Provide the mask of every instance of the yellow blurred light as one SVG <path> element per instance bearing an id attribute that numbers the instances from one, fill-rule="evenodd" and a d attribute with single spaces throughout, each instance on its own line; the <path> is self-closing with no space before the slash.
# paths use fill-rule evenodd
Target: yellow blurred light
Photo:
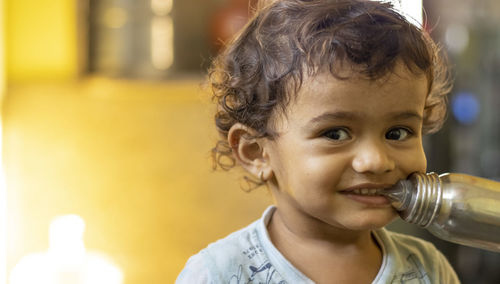
<path id="1" fill-rule="evenodd" d="M 7 195 L 3 167 L 3 157 L 2 153 L 3 145 L 2 146 L 3 138 L 3 123 L 2 118 L 4 114 L 0 113 L 0 284 L 5 284 L 7 280 L 6 278 L 7 264 L 7 249 L 6 245 L 7 227 Z M 0 107 L 2 104 L 5 88 L 5 70 L 4 37 L 5 32 L 3 24 L 4 22 L 4 1 L 0 0 Z"/>
<path id="2" fill-rule="evenodd" d="M 22 82 L 33 80 L 71 79 L 78 75 L 79 70 L 78 59 L 77 10 L 77 0 L 5 0 L 4 5 L 5 29 L 6 69 L 7 80 L 11 81 Z"/>
<path id="3" fill-rule="evenodd" d="M 173 20 L 169 17 L 153 17 L 151 24 L 151 60 L 154 67 L 160 70 L 165 70 L 169 68 L 173 63 L 174 56 L 173 51 Z"/>
<path id="4" fill-rule="evenodd" d="M 83 235 L 85 228 L 85 223 L 83 219 L 76 215 L 66 215 L 64 216 L 56 217 L 51 223 L 49 231 L 49 249 L 45 252 L 29 254 L 21 259 L 11 272 L 10 279 L 10 284 L 26 284 L 30 283 L 51 284 L 123 284 L 123 273 L 110 259 L 103 254 L 94 252 L 86 252 L 85 246 L 83 240 Z"/>
<path id="5" fill-rule="evenodd" d="M 164 16 L 168 14 L 169 14 L 172 9 L 173 4 L 173 0 L 151 0 L 151 8 L 154 14 L 160 16 Z"/>
<path id="6" fill-rule="evenodd" d="M 4 43 L 5 37 L 4 39 L 5 31 L 3 23 L 4 25 L 4 1 L 0 0 L 0 99 L 3 98 L 5 87 L 5 52 L 4 47 L 5 41 Z"/>

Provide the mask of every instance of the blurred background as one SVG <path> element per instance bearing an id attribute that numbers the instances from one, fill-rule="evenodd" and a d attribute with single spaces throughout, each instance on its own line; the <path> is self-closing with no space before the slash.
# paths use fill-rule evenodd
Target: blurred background
<path id="1" fill-rule="evenodd" d="M 75 283 L 80 269 L 85 266 L 86 283 L 173 283 L 188 257 L 218 239 L 258 218 L 271 201 L 264 188 L 246 194 L 241 188 L 241 172 L 212 171 L 210 151 L 218 138 L 212 123 L 213 108 L 209 93 L 203 85 L 206 68 L 226 40 L 245 23 L 248 17 L 248 0 L 0 0 L 0 82 L 3 167 L 0 174 L 0 283 Z M 449 98 L 451 112 L 443 130 L 425 139 L 430 172 L 461 172 L 493 179 L 500 179 L 500 24 L 500 2 L 493 0 L 423 0 L 427 20 L 425 26 L 449 54 L 455 78 L 455 87 Z M 390 228 L 430 239 L 445 253 L 464 283 L 500 283 L 500 254 L 458 246 L 435 239 L 425 231 L 396 221 Z M 62 271 L 56 282 L 49 282 L 47 271 Z"/>

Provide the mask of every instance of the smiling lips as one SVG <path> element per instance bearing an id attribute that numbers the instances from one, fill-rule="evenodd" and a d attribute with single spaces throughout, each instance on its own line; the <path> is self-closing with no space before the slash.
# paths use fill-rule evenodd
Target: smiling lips
<path id="1" fill-rule="evenodd" d="M 388 188 L 392 185 L 386 184 L 362 184 L 340 191 L 340 192 L 355 201 L 370 205 L 376 205 L 380 206 L 382 205 L 386 205 L 390 203 L 388 199 L 380 193 L 385 189 Z"/>
<path id="2" fill-rule="evenodd" d="M 356 189 L 351 191 L 351 193 L 359 195 L 380 195 L 380 189 L 368 189 L 364 188 L 366 189 Z"/>
<path id="3" fill-rule="evenodd" d="M 340 192 L 347 194 L 368 195 L 380 195 L 380 194 L 383 190 L 388 188 L 392 186 L 391 184 L 360 184 L 343 190 Z"/>

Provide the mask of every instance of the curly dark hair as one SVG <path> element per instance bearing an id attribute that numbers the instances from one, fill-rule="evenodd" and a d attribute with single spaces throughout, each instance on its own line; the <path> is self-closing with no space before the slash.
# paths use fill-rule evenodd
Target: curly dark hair
<path id="1" fill-rule="evenodd" d="M 259 6 L 253 17 L 240 32 L 215 59 L 209 73 L 209 81 L 218 109 L 215 118 L 217 128 L 222 136 L 213 151 L 214 165 L 227 170 L 236 165 L 226 138 L 228 131 L 236 123 L 242 123 L 254 129 L 262 137 L 273 137 L 274 133 L 269 124 L 269 119 L 274 111 L 284 111 L 287 105 L 300 89 L 304 75 L 312 76 L 328 69 L 334 77 L 341 78 L 340 72 L 347 67 L 370 80 L 376 80 L 393 71 L 397 63 L 401 62 L 415 75 L 425 74 L 428 80 L 428 92 L 424 111 L 423 134 L 438 131 L 445 120 L 446 110 L 446 94 L 452 89 L 448 68 L 444 55 L 425 30 L 411 23 L 395 10 L 390 3 L 364 0 L 276 0 Z"/>

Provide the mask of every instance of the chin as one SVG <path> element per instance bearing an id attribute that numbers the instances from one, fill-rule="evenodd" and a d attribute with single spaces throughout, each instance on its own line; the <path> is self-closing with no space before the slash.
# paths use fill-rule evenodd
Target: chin
<path id="1" fill-rule="evenodd" d="M 372 214 L 371 216 L 367 216 L 362 223 L 358 224 L 360 230 L 374 230 L 382 228 L 389 224 L 395 220 L 397 216 L 396 212 L 390 212 L 392 213 L 378 214 Z"/>

